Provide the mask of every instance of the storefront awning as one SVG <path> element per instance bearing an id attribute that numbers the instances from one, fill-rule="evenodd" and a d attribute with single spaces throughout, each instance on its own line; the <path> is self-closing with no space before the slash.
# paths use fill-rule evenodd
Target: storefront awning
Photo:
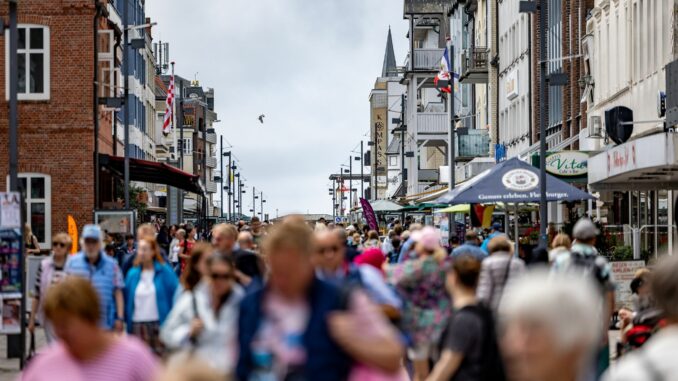
<path id="1" fill-rule="evenodd" d="M 158 184 L 163 184 L 171 186 L 193 193 L 200 195 L 205 194 L 200 181 L 199 176 L 188 173 L 164 163 L 155 162 L 144 160 L 130 158 L 130 180 Z M 106 168 L 119 177 L 124 177 L 124 158 L 103 154 L 99 154 L 99 160 L 100 166 Z"/>
<path id="2" fill-rule="evenodd" d="M 588 162 L 588 179 L 590 188 L 595 191 L 616 191 L 670 189 L 678 189 L 678 135 L 671 133 L 659 133 L 641 137 L 611 148 L 604 152 L 590 158 Z"/>

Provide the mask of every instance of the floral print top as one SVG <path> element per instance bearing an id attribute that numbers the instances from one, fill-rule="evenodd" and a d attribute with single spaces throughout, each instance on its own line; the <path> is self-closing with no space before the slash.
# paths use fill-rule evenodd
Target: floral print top
<path id="1" fill-rule="evenodd" d="M 450 298 L 446 290 L 445 283 L 446 276 L 443 264 L 433 257 L 429 256 L 413 259 L 408 259 L 402 263 L 391 266 L 386 270 L 387 281 L 394 286 L 404 301 L 403 317 L 402 321 L 403 327 L 411 336 L 414 346 L 423 345 L 437 342 L 451 314 L 451 307 Z"/>

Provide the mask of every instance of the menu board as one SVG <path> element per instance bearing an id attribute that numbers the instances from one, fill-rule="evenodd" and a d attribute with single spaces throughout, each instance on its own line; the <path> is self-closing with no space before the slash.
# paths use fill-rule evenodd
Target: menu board
<path id="1" fill-rule="evenodd" d="M 610 264 L 616 286 L 616 304 L 617 308 L 625 306 L 630 308 L 632 305 L 632 295 L 630 287 L 630 284 L 634 277 L 636 271 L 645 267 L 645 262 L 641 260 L 634 261 L 625 261 L 611 262 Z"/>

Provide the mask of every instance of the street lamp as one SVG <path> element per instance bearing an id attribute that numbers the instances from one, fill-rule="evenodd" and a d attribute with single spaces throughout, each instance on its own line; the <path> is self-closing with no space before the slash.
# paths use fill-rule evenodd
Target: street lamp
<path id="1" fill-rule="evenodd" d="M 129 42 L 129 31 L 147 28 L 158 24 L 156 23 L 150 23 L 139 25 L 129 25 L 129 1 L 124 1 L 123 4 L 123 62 L 125 67 L 123 72 L 124 78 L 124 105 L 125 109 L 124 122 L 124 180 L 124 192 L 125 208 L 130 210 L 130 178 L 129 135 L 129 116 L 130 112 L 129 103 L 129 74 L 130 65 L 128 47 L 136 50 L 145 48 L 145 39 L 135 39 Z M 98 152 L 98 145 L 97 145 L 95 161 L 96 171 L 95 181 L 96 195 L 98 201 L 99 182 L 98 175 L 99 171 Z M 98 143 L 98 135 L 94 141 Z M 100 206 L 96 205 L 97 209 Z"/>
<path id="2" fill-rule="evenodd" d="M 220 148 L 221 156 L 220 158 L 221 162 L 220 166 L 222 182 L 221 180 L 222 185 L 223 185 L 224 169 L 224 157 L 228 157 L 229 161 L 228 167 L 229 171 L 227 175 L 228 183 L 228 187 L 224 186 L 222 188 L 220 197 L 221 203 L 221 217 L 224 218 L 224 207 L 223 190 L 229 190 L 231 183 L 231 174 L 230 170 L 231 166 L 231 151 L 223 152 L 223 134 L 220 137 Z M 230 195 L 229 193 L 228 208 L 228 213 L 230 218 L 231 210 L 231 204 Z"/>

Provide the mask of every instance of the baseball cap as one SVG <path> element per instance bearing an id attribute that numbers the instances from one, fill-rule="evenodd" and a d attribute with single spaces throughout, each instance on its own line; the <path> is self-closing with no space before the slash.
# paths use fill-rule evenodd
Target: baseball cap
<path id="1" fill-rule="evenodd" d="M 492 224 L 492 229 L 496 231 L 500 231 L 501 229 L 501 224 L 497 222 L 496 222 Z"/>
<path id="2" fill-rule="evenodd" d="M 102 232 L 100 227 L 97 225 L 92 224 L 88 224 L 83 227 L 82 238 L 85 239 L 95 239 L 100 240 L 102 236 Z"/>
<path id="3" fill-rule="evenodd" d="M 440 243 L 441 237 L 440 233 L 432 227 L 428 226 L 420 230 L 413 232 L 410 237 L 413 241 L 418 243 L 422 245 L 426 250 L 434 250 L 440 247 Z"/>
<path id="4" fill-rule="evenodd" d="M 587 240 L 597 236 L 600 232 L 599 230 L 591 220 L 587 218 L 581 218 L 576 223 L 573 228 L 573 235 L 574 239 Z"/>
<path id="5" fill-rule="evenodd" d="M 356 228 L 352 225 L 350 225 L 346 227 L 346 230 L 349 232 L 355 232 L 356 230 Z"/>

